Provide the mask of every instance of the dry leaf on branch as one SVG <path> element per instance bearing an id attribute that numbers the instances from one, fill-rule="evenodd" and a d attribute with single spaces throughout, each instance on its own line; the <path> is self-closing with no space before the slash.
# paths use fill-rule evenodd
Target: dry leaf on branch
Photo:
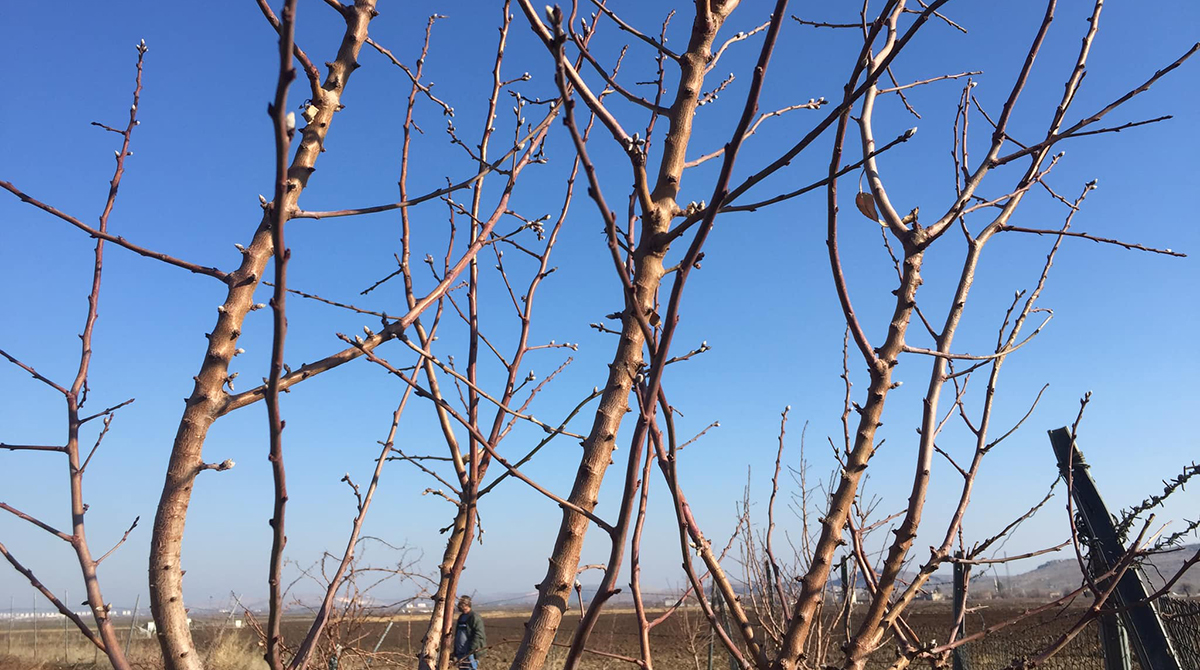
<path id="1" fill-rule="evenodd" d="M 873 195 L 869 192 L 859 192 L 855 198 L 855 202 L 856 206 L 861 213 L 868 218 L 879 223 L 879 219 Z"/>

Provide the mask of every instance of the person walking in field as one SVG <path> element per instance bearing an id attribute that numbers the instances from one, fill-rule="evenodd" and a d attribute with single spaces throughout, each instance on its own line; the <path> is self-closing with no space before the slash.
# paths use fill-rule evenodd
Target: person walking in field
<path id="1" fill-rule="evenodd" d="M 472 599 L 468 596 L 463 596 L 458 599 L 457 608 L 460 613 L 455 629 L 453 655 L 452 662 L 458 670 L 478 670 L 478 656 L 482 655 L 481 649 L 486 646 L 486 636 L 484 624 L 481 616 L 472 610 Z"/>

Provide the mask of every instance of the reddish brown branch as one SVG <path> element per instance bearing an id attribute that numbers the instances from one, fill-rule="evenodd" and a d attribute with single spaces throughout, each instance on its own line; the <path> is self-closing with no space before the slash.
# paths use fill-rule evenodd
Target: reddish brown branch
<path id="1" fill-rule="evenodd" d="M 732 45 L 745 40 L 768 28 L 770 24 L 770 20 L 757 26 L 749 31 L 740 31 L 723 43 L 712 56 L 706 67 L 706 72 L 710 72 L 714 69 L 726 50 Z"/>
<path id="2" fill-rule="evenodd" d="M 108 653 L 105 642 L 94 633 L 85 621 L 72 611 L 60 600 L 36 577 L 34 573 L 19 562 L 4 545 L 0 542 L 0 552 L 17 571 L 24 575 L 33 587 L 38 591 L 64 616 L 71 620 L 84 636 L 96 646 L 101 652 Z"/>
<path id="3" fill-rule="evenodd" d="M 580 54 L 593 68 L 600 75 L 607 85 L 627 100 L 656 114 L 667 114 L 669 110 L 644 99 L 630 92 L 619 84 L 615 80 L 595 58 L 583 43 L 583 39 L 575 32 L 571 30 L 571 39 L 578 49 Z"/>
<path id="4" fill-rule="evenodd" d="M 880 88 L 877 92 L 881 94 L 896 92 L 923 85 L 939 81 L 977 75 L 982 74 L 982 71 L 968 71 L 962 73 L 938 76 L 917 81 L 904 85 L 898 85 L 887 88 Z"/>
<path id="5" fill-rule="evenodd" d="M 8 181 L 0 180 L 0 186 L 15 195 L 24 202 L 44 211 L 78 228 L 94 238 L 114 243 L 144 257 L 150 258 L 199 274 L 213 277 L 223 282 L 228 282 L 228 274 L 214 267 L 205 267 L 145 248 L 130 242 L 120 236 L 116 236 L 89 226 L 78 219 L 26 194 Z"/>
<path id="6" fill-rule="evenodd" d="M 282 436 L 284 426 L 279 403 L 280 379 L 284 373 L 284 350 L 287 332 L 286 299 L 287 268 L 290 252 L 285 246 L 284 228 L 289 216 L 285 199 L 292 187 L 288 173 L 288 161 L 292 137 L 295 130 L 295 114 L 286 112 L 289 86 L 296 76 L 293 64 L 296 0 L 287 0 L 283 8 L 279 43 L 280 61 L 274 103 L 268 110 L 272 118 L 275 150 L 275 188 L 273 200 L 267 211 L 271 233 L 274 262 L 274 291 L 271 303 L 273 318 L 273 331 L 269 378 L 264 396 L 267 413 L 269 441 L 269 453 L 274 485 L 274 504 L 271 518 L 272 538 L 268 569 L 269 606 L 265 658 L 271 670 L 281 670 L 284 666 L 281 622 L 283 614 L 281 575 L 283 567 L 283 551 L 286 543 L 285 524 L 286 505 L 288 498 Z"/>
<path id="7" fill-rule="evenodd" d="M 320 80 L 320 73 L 304 51 L 297 45 L 293 44 L 293 50 L 295 57 L 300 63 L 309 82 L 314 97 L 319 96 Z M 283 26 L 266 0 L 255 0 L 261 12 L 278 34 L 282 37 Z"/>
<path id="8" fill-rule="evenodd" d="M 0 449 L 5 449 L 11 451 L 33 451 L 66 452 L 66 446 L 34 445 L 23 445 L 0 443 Z"/>
<path id="9" fill-rule="evenodd" d="M 602 519 L 549 491 L 518 470 L 495 452 L 493 446 L 474 424 L 464 417 L 446 401 L 434 399 L 411 378 L 372 352 L 363 349 L 363 353 L 369 361 L 376 363 L 412 387 L 420 395 L 428 397 L 468 430 L 471 435 L 490 456 L 508 470 L 511 474 L 563 507 L 570 509 L 586 516 L 600 527 L 607 530 L 612 527 Z"/>
<path id="10" fill-rule="evenodd" d="M 204 662 L 188 629 L 182 582 L 182 541 L 196 476 L 202 471 L 204 442 L 211 426 L 220 416 L 228 395 L 223 389 L 229 378 L 229 366 L 237 351 L 246 316 L 255 305 L 254 294 L 269 262 L 275 257 L 273 215 L 265 211 L 244 251 L 240 265 L 230 276 L 237 280 L 228 282 L 193 388 L 179 422 L 165 476 L 150 545 L 150 581 L 151 607 L 159 632 L 158 638 L 167 670 L 199 670 Z M 300 133 L 288 173 L 287 189 L 276 207 L 282 217 L 291 213 L 309 182 L 350 78 L 358 66 L 357 60 L 371 20 L 376 14 L 373 0 L 356 0 L 355 4 L 338 10 L 346 22 L 335 57 L 327 63 L 328 74 L 308 112 L 308 124 L 295 129 Z M 291 46 L 279 56 L 291 67 L 292 51 Z M 286 120 L 282 104 L 275 104 L 275 112 Z"/>
<path id="11" fill-rule="evenodd" d="M 61 386 L 50 380 L 39 373 L 32 367 L 22 362 L 3 350 L 0 350 L 0 355 L 27 372 L 35 379 L 45 384 L 65 395 L 69 395 L 69 391 Z"/>
<path id="12" fill-rule="evenodd" d="M 121 546 L 126 542 L 130 534 L 137 526 L 140 519 L 140 516 L 135 518 L 131 525 L 124 533 L 121 539 L 107 552 L 94 561 L 97 566 L 111 555 Z"/>
<path id="13" fill-rule="evenodd" d="M 836 23 L 815 21 L 802 19 L 794 15 L 791 18 L 801 25 L 822 28 L 847 29 L 860 29 L 864 28 L 864 23 Z"/>
<path id="14" fill-rule="evenodd" d="M 730 191 L 728 202 L 732 203 L 751 188 L 793 161 L 796 156 L 806 149 L 858 101 L 869 87 L 873 86 L 884 71 L 904 49 L 930 17 L 936 13 L 936 9 L 945 4 L 948 0 L 936 0 L 917 16 L 902 36 L 895 41 L 894 49 L 879 63 L 878 69 L 871 73 L 855 88 L 848 90 L 843 102 L 830 111 L 828 115 L 787 151 L 778 158 L 746 179 L 739 185 Z M 862 73 L 862 62 L 882 27 L 882 21 L 878 21 L 871 25 L 864 43 L 864 47 L 858 58 L 858 64 L 848 81 L 855 82 Z"/>
<path id="15" fill-rule="evenodd" d="M 775 527 L 774 512 L 775 501 L 778 494 L 779 486 L 778 480 L 780 471 L 785 443 L 786 425 L 791 408 L 789 404 L 782 412 L 778 440 L 778 446 L 772 480 L 772 486 L 768 504 L 768 524 L 765 536 L 765 550 L 772 574 L 767 576 L 772 580 L 782 612 L 783 620 L 790 619 L 787 595 L 783 587 L 779 564 L 773 548 L 773 535 Z"/>
<path id="16" fill-rule="evenodd" d="M 639 648 L 641 652 L 641 664 L 645 670 L 653 670 L 652 652 L 650 641 L 651 626 L 647 619 L 641 584 L 641 541 L 643 533 L 649 494 L 649 482 L 653 461 L 653 444 L 646 443 L 645 463 L 641 472 L 640 491 L 630 549 L 630 587 L 635 607 L 635 612 L 638 629 Z"/>
<path id="17" fill-rule="evenodd" d="M 1164 120 L 1169 116 L 1103 130 L 1087 132 L 1079 132 L 1084 128 L 1098 121 L 1110 112 L 1136 96 L 1146 91 L 1161 78 L 1180 66 L 1200 49 L 1200 43 L 1196 43 L 1178 59 L 1166 67 L 1157 71 L 1145 82 L 1100 110 L 1081 120 L 1063 132 L 1057 132 L 1057 128 L 1052 128 L 1045 140 L 1003 157 L 996 157 L 990 162 L 994 166 L 999 166 L 1035 152 L 1044 151 L 1063 139 L 1106 132 L 1117 132 L 1121 129 Z M 1002 130 L 1004 118 L 1002 114 L 1000 126 Z M 1061 124 L 1061 113 L 1057 119 Z M 1065 112 L 1064 108 L 1060 107 L 1060 111 Z"/>
<path id="18" fill-rule="evenodd" d="M 440 107 L 444 115 L 454 117 L 454 109 L 444 101 L 433 95 L 430 84 L 422 84 L 420 72 L 424 57 L 427 53 L 423 53 L 416 73 L 403 63 L 389 50 L 373 39 L 368 37 L 366 43 L 388 59 L 408 76 L 414 88 L 422 93 L 432 102 Z M 430 17 L 430 21 L 446 17 L 436 14 Z"/>
<path id="19" fill-rule="evenodd" d="M 532 142 L 525 147 L 516 167 L 510 175 L 494 212 L 484 223 L 478 236 L 443 277 L 436 287 L 424 296 L 416 300 L 409 310 L 378 332 L 365 339 L 362 347 L 352 346 L 315 362 L 306 365 L 280 378 L 279 385 L 281 391 L 309 378 L 355 359 L 385 342 L 394 338 L 405 329 L 413 325 L 424 311 L 441 299 L 454 284 L 476 255 L 483 247 L 491 243 L 489 239 L 492 230 L 505 211 L 517 177 L 523 168 L 528 165 L 546 135 L 551 121 L 558 114 L 555 106 L 534 130 Z M 261 386 L 226 398 L 218 414 L 223 415 L 262 399 L 266 388 Z"/>
<path id="20" fill-rule="evenodd" d="M 131 398 L 123 402 L 91 415 L 80 419 L 80 424 L 82 425 L 102 416 L 107 417 L 113 414 L 115 411 L 133 403 L 135 399 Z"/>
<path id="21" fill-rule="evenodd" d="M 1008 556 L 998 559 L 983 559 L 952 556 L 947 558 L 946 562 L 963 564 L 968 565 L 986 565 L 999 564 L 1026 559 L 1050 553 L 1059 551 L 1070 544 L 1070 539 L 1057 545 L 1043 549 L 1012 556 Z"/>
<path id="22" fill-rule="evenodd" d="M 0 508 L 13 514 L 19 518 L 29 522 L 30 523 L 69 543 L 73 542 L 73 537 L 35 518 L 11 506 L 6 503 L 0 502 Z"/>
<path id="23" fill-rule="evenodd" d="M 1128 250 L 1134 250 L 1182 258 L 1188 257 L 1186 253 L 1176 252 L 1171 249 L 1161 249 L 1097 236 L 1083 232 L 1048 229 L 1036 229 L 1004 224 L 998 228 L 998 232 L 1016 232 L 1040 235 L 1050 235 L 1080 238 L 1089 240 L 1101 244 L 1106 244 L 1118 246 Z"/>
<path id="24" fill-rule="evenodd" d="M 325 594 L 307 633 L 288 666 L 289 670 L 304 670 L 317 646 L 331 615 L 334 600 L 354 559 L 354 550 L 359 540 L 362 526 L 380 481 L 384 464 L 389 453 L 393 448 L 398 424 L 410 395 L 411 388 L 407 388 L 402 395 L 400 402 L 394 413 L 387 437 L 382 444 L 382 450 L 377 458 L 372 478 L 365 495 L 360 495 L 357 487 L 351 484 L 355 491 L 357 502 L 357 514 L 353 520 L 347 544 L 337 568 L 329 579 Z M 350 483 L 348 474 L 345 480 Z"/>
<path id="25" fill-rule="evenodd" d="M 93 456 L 94 456 L 108 432 L 111 426 L 113 415 L 107 414 L 103 423 L 103 427 L 90 451 L 79 468 L 79 474 L 82 476 L 86 470 Z M 81 425 L 84 422 L 80 421 Z"/>
<path id="26" fill-rule="evenodd" d="M 530 460 L 545 446 L 558 435 L 564 434 L 565 428 L 569 423 L 587 404 L 601 395 L 600 389 L 594 389 L 590 394 L 577 404 L 551 433 L 544 438 L 520 459 L 513 464 L 513 468 L 519 468 Z M 506 471 L 485 487 L 480 489 L 478 496 L 483 496 L 511 474 Z"/>
<path id="27" fill-rule="evenodd" d="M 618 16 L 609 8 L 604 0 L 591 0 L 593 5 L 597 7 L 603 14 L 612 20 L 623 30 L 649 45 L 661 54 L 666 56 L 676 61 L 680 61 L 680 55 L 675 53 L 669 49 L 661 42 L 646 35 L 623 20 Z"/>

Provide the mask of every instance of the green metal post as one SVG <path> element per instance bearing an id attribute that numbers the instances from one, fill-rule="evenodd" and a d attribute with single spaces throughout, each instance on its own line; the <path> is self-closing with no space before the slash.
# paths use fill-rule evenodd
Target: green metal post
<path id="1" fill-rule="evenodd" d="M 1117 564 L 1125 552 L 1112 516 L 1105 505 L 1080 451 L 1067 428 L 1060 428 L 1048 432 L 1057 459 L 1061 475 L 1072 482 L 1072 494 L 1077 504 L 1077 511 L 1085 531 L 1094 544 L 1091 548 L 1092 570 L 1094 574 L 1103 574 Z M 1136 653 L 1143 670 L 1182 670 L 1170 640 L 1153 604 L 1148 601 L 1149 592 L 1139 566 L 1133 565 L 1124 573 L 1113 592 L 1107 607 L 1119 607 L 1125 631 Z"/>
<path id="2" fill-rule="evenodd" d="M 970 565 L 956 561 L 953 565 L 953 611 L 956 622 L 956 635 L 959 640 L 966 635 L 965 618 L 966 604 L 969 579 Z M 952 653 L 953 661 L 953 670 L 965 670 L 966 666 L 962 654 L 962 646 L 954 648 Z M 954 555 L 960 559 L 964 558 L 963 552 L 959 551 Z"/>

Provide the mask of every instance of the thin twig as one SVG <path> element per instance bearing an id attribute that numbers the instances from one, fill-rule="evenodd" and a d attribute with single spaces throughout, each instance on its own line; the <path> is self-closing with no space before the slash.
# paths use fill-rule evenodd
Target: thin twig
<path id="1" fill-rule="evenodd" d="M 80 229 L 93 238 L 108 241 L 145 257 L 154 259 L 195 273 L 212 277 L 224 282 L 228 282 L 228 274 L 214 267 L 206 267 L 195 264 L 133 244 L 121 236 L 112 235 L 89 226 L 78 219 L 26 194 L 8 181 L 0 180 L 0 186 L 15 195 L 24 202 L 44 211 Z"/>

